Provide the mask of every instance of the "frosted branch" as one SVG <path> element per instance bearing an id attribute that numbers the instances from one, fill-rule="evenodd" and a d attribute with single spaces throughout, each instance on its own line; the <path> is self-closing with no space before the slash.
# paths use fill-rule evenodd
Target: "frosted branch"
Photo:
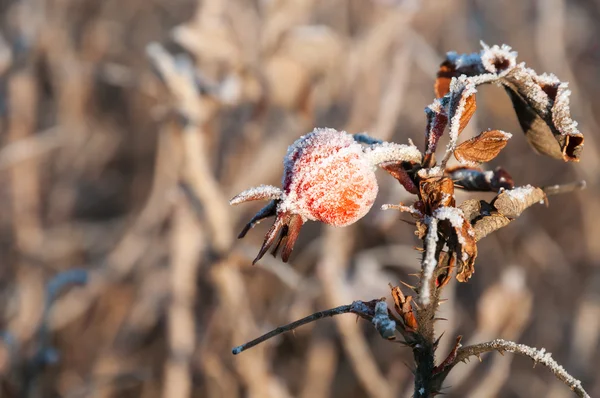
<path id="1" fill-rule="evenodd" d="M 544 348 L 538 349 L 524 345 L 500 339 L 497 339 L 492 341 L 460 348 L 458 351 L 454 364 L 464 360 L 471 356 L 476 356 L 486 352 L 497 351 L 501 353 L 505 352 L 509 352 L 529 357 L 536 363 L 540 363 L 549 368 L 552 373 L 580 397 L 590 397 L 583 388 L 580 381 L 571 376 L 568 372 L 551 357 L 551 353 L 546 352 Z"/>

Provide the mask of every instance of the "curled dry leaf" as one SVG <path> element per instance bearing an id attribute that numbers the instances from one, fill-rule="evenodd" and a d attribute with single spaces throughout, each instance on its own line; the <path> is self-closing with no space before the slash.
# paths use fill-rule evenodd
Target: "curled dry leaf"
<path id="1" fill-rule="evenodd" d="M 472 199 L 464 201 L 459 207 L 471 225 L 475 242 L 479 241 L 491 233 L 505 226 L 520 215 L 523 211 L 534 204 L 546 201 L 546 196 L 542 189 L 528 185 L 510 190 L 506 190 L 502 192 L 493 200 L 491 204 L 481 200 Z"/>
<path id="2" fill-rule="evenodd" d="M 407 332 L 413 332 L 417 330 L 418 326 L 417 321 L 413 312 L 412 303 L 412 296 L 404 296 L 399 286 L 391 286 L 390 284 L 391 292 L 395 305 L 396 312 L 400 315 L 404 323 Z"/>
<path id="3" fill-rule="evenodd" d="M 421 199 L 425 206 L 425 213 L 430 214 L 440 207 L 455 207 L 454 188 L 454 184 L 449 177 L 441 176 L 443 177 L 432 177 L 426 178 L 420 181 L 419 188 Z"/>
<path id="4" fill-rule="evenodd" d="M 510 219 L 516 218 L 527 208 L 536 203 L 546 203 L 547 201 L 546 195 L 542 189 L 528 185 L 510 190 L 506 190 L 501 193 L 490 203 L 497 209 L 499 213 Z"/>
<path id="5" fill-rule="evenodd" d="M 490 131 L 484 131 L 477 136 L 462 143 L 454 150 L 454 155 L 459 162 L 463 163 L 474 164 L 488 162 L 497 156 L 502 149 L 506 146 L 507 142 L 512 136 L 511 134 L 500 130 L 492 130 Z"/>
<path id="6" fill-rule="evenodd" d="M 474 272 L 474 263 L 477 256 L 477 249 L 474 231 L 471 224 L 460 208 L 452 207 L 439 207 L 432 215 L 439 220 L 442 226 L 442 231 L 444 224 L 449 225 L 452 231 L 451 235 L 447 241 L 451 251 L 455 253 L 458 265 L 457 280 L 464 282 L 468 280 Z"/>
<path id="7" fill-rule="evenodd" d="M 482 217 L 475 221 L 473 225 L 474 237 L 476 241 L 480 240 L 491 233 L 507 225 L 511 220 L 505 216 L 496 211 Z"/>

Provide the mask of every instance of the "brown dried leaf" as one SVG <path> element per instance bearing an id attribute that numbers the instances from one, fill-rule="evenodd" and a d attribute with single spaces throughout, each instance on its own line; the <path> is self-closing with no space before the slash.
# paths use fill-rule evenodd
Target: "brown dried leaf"
<path id="1" fill-rule="evenodd" d="M 557 80 L 553 82 L 543 81 L 539 76 L 531 75 L 533 71 L 518 67 L 506 76 L 503 83 L 511 99 L 520 124 L 528 140 L 537 152 L 544 154 L 548 156 L 566 161 L 578 161 L 583 147 L 584 137 L 577 129 L 575 122 L 571 119 L 569 105 L 570 92 L 567 88 L 566 83 L 562 83 Z"/>
<path id="2" fill-rule="evenodd" d="M 399 286 L 392 286 L 391 289 L 392 296 L 394 300 L 396 312 L 403 318 L 404 324 L 408 331 L 417 331 L 418 325 L 416 319 L 413 312 L 412 303 L 412 296 L 404 296 Z"/>
<path id="3" fill-rule="evenodd" d="M 401 163 L 395 162 L 387 162 L 379 165 L 379 167 L 385 170 L 397 180 L 400 182 L 400 183 L 409 193 L 416 194 L 419 192 L 417 187 L 403 166 L 402 161 Z"/>
<path id="4" fill-rule="evenodd" d="M 516 62 L 516 54 L 507 46 L 484 46 L 480 54 L 463 54 L 449 53 L 439 72 L 439 82 L 436 82 L 436 93 L 440 95 L 451 88 L 448 79 L 461 78 L 477 86 L 482 84 L 499 83 L 503 85 L 510 96 L 520 124 L 530 143 L 539 153 L 567 161 L 578 161 L 583 148 L 584 138 L 577 128 L 577 123 L 571 119 L 569 101 L 570 93 L 566 83 L 560 81 L 553 75 L 539 75 L 534 71 Z M 460 96 L 457 91 L 453 96 Z"/>
<path id="5" fill-rule="evenodd" d="M 474 230 L 469 222 L 465 219 L 460 230 L 456 229 L 456 232 L 459 237 L 458 239 L 460 247 L 460 251 L 457 252 L 458 260 L 458 269 L 456 279 L 460 282 L 467 282 L 474 272 L 474 263 L 477 256 L 477 248 Z"/>
<path id="6" fill-rule="evenodd" d="M 440 98 L 447 94 L 450 90 L 450 84 L 452 77 L 458 76 L 457 72 L 456 67 L 452 62 L 447 59 L 440 65 L 440 68 L 437 74 L 437 78 L 434 85 L 434 89 L 436 97 Z"/>
<path id="7" fill-rule="evenodd" d="M 440 221 L 440 227 L 444 234 L 448 236 L 447 242 L 450 248 L 451 252 L 455 253 L 458 264 L 457 280 L 464 282 L 470 278 L 474 271 L 474 262 L 477 256 L 477 249 L 474 232 L 471 224 L 459 208 L 451 207 L 440 207 L 434 212 L 433 216 Z M 451 230 L 451 234 L 447 233 Z"/>
<path id="8" fill-rule="evenodd" d="M 454 155 L 459 162 L 464 163 L 481 163 L 489 161 L 496 157 L 502 149 L 506 146 L 507 142 L 512 136 L 510 133 L 507 133 L 500 130 L 493 130 L 489 131 L 484 131 L 477 136 L 460 144 L 454 151 Z"/>
<path id="9" fill-rule="evenodd" d="M 448 122 L 448 116 L 445 108 L 441 101 L 436 100 L 429 106 L 425 110 L 427 116 L 426 139 L 425 148 L 426 146 L 424 165 L 426 167 L 432 167 L 432 156 L 436 150 L 438 141 L 443 134 Z"/>
<path id="10" fill-rule="evenodd" d="M 464 99 L 464 109 L 460 119 L 458 134 L 462 133 L 462 132 L 467 125 L 470 120 L 475 112 L 476 108 L 476 98 L 475 94 L 472 94 Z"/>
<path id="11" fill-rule="evenodd" d="M 454 190 L 454 184 L 449 177 L 441 176 L 443 177 L 432 177 L 424 179 L 420 181 L 419 188 L 421 199 L 425 205 L 425 212 L 429 214 L 441 207 L 455 207 Z"/>
<path id="12" fill-rule="evenodd" d="M 501 193 L 490 203 L 497 209 L 499 213 L 510 219 L 516 218 L 526 209 L 536 203 L 547 202 L 546 196 L 542 189 L 528 185 L 510 190 L 506 190 Z"/>
<path id="13" fill-rule="evenodd" d="M 511 220 L 505 216 L 497 212 L 493 212 L 480 218 L 476 220 L 473 226 L 475 240 L 478 241 L 482 239 L 486 236 L 495 231 L 509 224 Z"/>

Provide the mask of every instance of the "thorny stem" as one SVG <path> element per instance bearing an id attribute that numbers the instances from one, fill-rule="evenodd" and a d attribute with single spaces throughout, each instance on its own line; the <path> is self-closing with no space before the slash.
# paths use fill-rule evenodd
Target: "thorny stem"
<path id="1" fill-rule="evenodd" d="M 425 250 L 423 254 L 421 278 L 421 285 L 419 289 L 419 306 L 416 313 L 418 327 L 417 334 L 417 342 L 413 347 L 413 354 L 416 364 L 414 390 L 414 398 L 429 397 L 440 389 L 434 379 L 435 357 L 435 316 L 439 303 L 440 289 L 436 288 L 435 281 L 438 272 L 448 266 L 449 256 L 439 256 L 443 246 L 443 241 L 438 239 L 437 232 L 437 220 L 433 219 L 429 226 L 429 230 L 424 242 Z M 427 270 L 432 257 L 441 261 L 434 264 L 435 270 Z M 423 294 L 427 290 L 427 300 L 423 300 Z"/>
<path id="2" fill-rule="evenodd" d="M 463 347 L 458 350 L 456 358 L 450 368 L 459 362 L 465 360 L 471 356 L 478 356 L 483 353 L 497 351 L 503 354 L 505 351 L 529 357 L 536 363 L 540 363 L 550 369 L 555 376 L 565 384 L 580 397 L 590 398 L 589 394 L 583 388 L 580 381 L 576 379 L 572 376 L 552 358 L 550 353 L 546 352 L 543 348 L 539 350 L 535 348 L 501 339 L 497 339 L 489 342 Z"/>

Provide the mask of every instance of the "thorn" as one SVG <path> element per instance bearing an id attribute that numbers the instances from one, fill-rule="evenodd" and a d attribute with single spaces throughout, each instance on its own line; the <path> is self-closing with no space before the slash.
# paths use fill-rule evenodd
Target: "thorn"
<path id="1" fill-rule="evenodd" d="M 420 274 L 418 273 L 410 273 L 412 274 L 408 274 L 408 276 L 411 276 L 419 278 L 420 276 Z"/>
<path id="2" fill-rule="evenodd" d="M 449 319 L 438 317 L 434 318 L 433 317 L 433 321 L 446 321 Z"/>
<path id="3" fill-rule="evenodd" d="M 419 247 L 415 246 L 414 245 L 413 249 L 420 252 L 424 252 L 424 248 Z"/>
<path id="4" fill-rule="evenodd" d="M 481 354 L 476 354 L 475 356 L 477 357 L 480 363 L 482 363 L 482 359 L 480 355 Z"/>
<path id="5" fill-rule="evenodd" d="M 407 283 L 406 283 L 402 281 L 399 282 L 409 288 L 415 292 L 417 292 L 416 287 Z"/>
<path id="6" fill-rule="evenodd" d="M 438 305 L 444 304 L 445 303 L 449 301 L 448 299 L 441 299 L 439 300 L 438 301 Z"/>
<path id="7" fill-rule="evenodd" d="M 445 330 L 435 341 L 433 345 L 434 349 L 435 350 L 436 350 L 439 343 L 441 339 L 445 333 Z"/>
<path id="8" fill-rule="evenodd" d="M 504 356 L 504 351 L 500 349 L 496 350 L 503 356 Z"/>

